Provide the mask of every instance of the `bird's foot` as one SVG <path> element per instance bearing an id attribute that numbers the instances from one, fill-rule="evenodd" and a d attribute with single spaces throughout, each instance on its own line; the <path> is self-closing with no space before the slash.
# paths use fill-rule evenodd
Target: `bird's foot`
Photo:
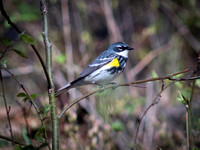
<path id="1" fill-rule="evenodd" d="M 113 89 L 117 88 L 118 86 L 119 85 L 115 82 L 111 82 L 107 84 L 111 84 L 114 85 Z"/>
<path id="2" fill-rule="evenodd" d="M 99 93 L 102 93 L 104 91 L 105 87 L 102 85 L 98 83 L 94 82 L 91 83 L 95 84 L 99 86 Z"/>

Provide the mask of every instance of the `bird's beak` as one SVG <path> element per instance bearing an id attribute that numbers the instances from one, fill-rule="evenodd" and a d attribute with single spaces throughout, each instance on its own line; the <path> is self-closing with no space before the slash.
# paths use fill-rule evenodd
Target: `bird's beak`
<path id="1" fill-rule="evenodd" d="M 127 51 L 128 50 L 134 50 L 134 48 L 128 47 Z"/>

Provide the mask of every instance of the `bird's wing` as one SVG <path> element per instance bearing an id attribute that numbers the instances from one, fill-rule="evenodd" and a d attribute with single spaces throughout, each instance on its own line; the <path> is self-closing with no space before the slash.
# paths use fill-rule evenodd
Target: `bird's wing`
<path id="1" fill-rule="evenodd" d="M 107 51 L 104 52 L 100 55 L 90 64 L 84 69 L 83 70 L 81 74 L 80 74 L 76 80 L 78 80 L 85 77 L 98 69 L 102 67 L 106 64 L 107 64 L 113 60 L 116 56 L 116 55 Z"/>

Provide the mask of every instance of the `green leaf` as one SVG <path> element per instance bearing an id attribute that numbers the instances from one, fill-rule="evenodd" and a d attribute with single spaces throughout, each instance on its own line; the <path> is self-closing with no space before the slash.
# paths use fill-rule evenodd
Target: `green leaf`
<path id="1" fill-rule="evenodd" d="M 35 135 L 35 137 L 38 141 L 39 142 L 43 142 L 43 137 L 42 136 L 44 132 L 45 129 L 43 125 L 42 127 L 40 127 Z"/>
<path id="2" fill-rule="evenodd" d="M 25 102 L 29 99 L 27 95 L 25 98 L 24 97 L 22 101 Z"/>
<path id="3" fill-rule="evenodd" d="M 25 102 L 29 99 L 28 95 L 27 95 L 23 92 L 20 93 L 16 96 L 18 97 L 22 97 L 23 98 L 22 101 Z"/>
<path id="4" fill-rule="evenodd" d="M 60 64 L 64 64 L 66 61 L 66 55 L 62 54 L 61 54 L 57 56 L 56 55 L 55 61 Z"/>
<path id="5" fill-rule="evenodd" d="M 124 126 L 122 122 L 120 121 L 116 121 L 111 123 L 111 128 L 116 131 L 120 131 L 124 130 Z"/>
<path id="6" fill-rule="evenodd" d="M 26 128 L 23 126 L 22 133 L 24 139 L 29 146 L 31 143 L 29 137 L 28 137 Z"/>
<path id="7" fill-rule="evenodd" d="M 179 91 L 178 90 L 179 94 L 179 95 L 177 99 L 179 101 L 183 104 L 186 105 L 187 101 L 186 103 L 186 99 L 184 95 Z"/>
<path id="8" fill-rule="evenodd" d="M 29 35 L 27 34 L 21 34 L 20 36 L 23 41 L 28 44 L 35 44 L 35 39 Z"/>
<path id="9" fill-rule="evenodd" d="M 20 56 L 24 58 L 28 58 L 29 57 L 25 56 L 25 54 L 19 50 L 15 49 L 11 49 Z"/>
<path id="10" fill-rule="evenodd" d="M 34 93 L 35 94 L 31 94 L 30 97 L 33 99 L 35 99 L 38 95 Z"/>
<path id="11" fill-rule="evenodd" d="M 27 95 L 23 92 L 21 92 L 17 94 L 17 97 L 27 97 Z"/>
<path id="12" fill-rule="evenodd" d="M 7 60 L 5 60 L 2 62 L 1 63 L 4 68 L 7 68 Z"/>
<path id="13" fill-rule="evenodd" d="M 9 40 L 9 39 L 5 37 L 5 38 L 2 39 L 2 41 L 3 45 L 8 46 L 9 46 L 15 42 Z"/>

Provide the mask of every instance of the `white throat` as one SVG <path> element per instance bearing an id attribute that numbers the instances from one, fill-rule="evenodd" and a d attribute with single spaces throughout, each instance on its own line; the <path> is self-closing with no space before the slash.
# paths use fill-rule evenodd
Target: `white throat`
<path id="1" fill-rule="evenodd" d="M 126 50 L 125 51 L 119 52 L 117 52 L 117 54 L 122 56 L 126 58 L 128 58 L 128 52 L 130 51 Z"/>

